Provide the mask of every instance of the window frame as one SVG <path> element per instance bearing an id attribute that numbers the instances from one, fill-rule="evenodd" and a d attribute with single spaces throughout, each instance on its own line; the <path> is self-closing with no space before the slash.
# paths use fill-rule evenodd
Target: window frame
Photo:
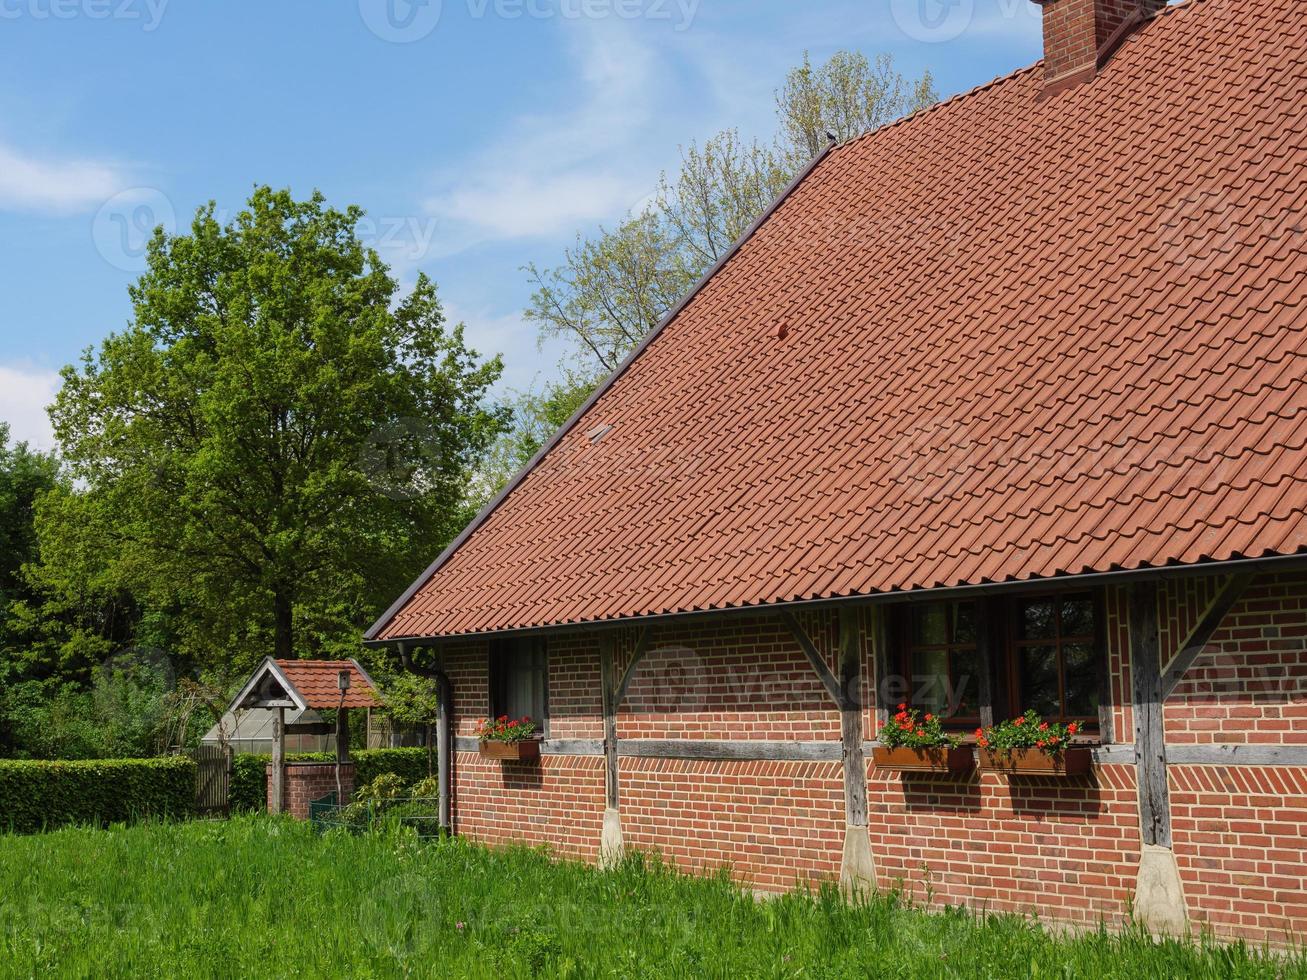
<path id="1" fill-rule="evenodd" d="M 981 666 L 978 713 L 942 719 L 945 730 L 970 736 L 976 727 L 985 727 L 1026 709 L 1022 702 L 1022 680 L 1019 654 L 1023 646 L 1038 645 L 1037 641 L 1018 641 L 1017 618 L 1023 603 L 1049 598 L 1059 602 L 1078 595 L 1091 599 L 1094 622 L 1093 636 L 1078 634 L 1074 637 L 1062 637 L 1058 611 L 1057 648 L 1059 679 L 1059 711 L 1065 710 L 1065 667 L 1062 644 L 1087 640 L 1092 647 L 1098 698 L 1098 713 L 1086 716 L 1067 716 L 1052 720 L 1078 722 L 1085 737 L 1101 745 L 1110 744 L 1112 736 L 1112 694 L 1108 643 L 1106 590 L 1102 587 L 1068 586 L 1057 588 L 1024 589 L 998 596 L 929 599 L 925 597 L 889 607 L 888 637 L 892 662 L 910 685 L 905 700 L 915 708 L 916 685 L 913 681 L 913 654 L 919 649 L 937 649 L 934 645 L 922 647 L 914 643 L 913 628 L 914 609 L 922 604 L 974 602 L 977 658 Z"/>
<path id="2" fill-rule="evenodd" d="M 894 633 L 900 673 L 908 681 L 909 689 L 904 699 L 911 707 L 925 709 L 916 699 L 917 689 L 915 667 L 915 655 L 922 651 L 945 651 L 949 658 L 949 688 L 954 690 L 953 655 L 954 650 L 971 650 L 979 662 L 982 674 L 987 671 L 986 638 L 987 625 L 982 600 L 960 599 L 940 599 L 902 604 L 894 618 Z M 955 607 L 966 603 L 973 604 L 974 643 L 921 644 L 916 642 L 914 631 L 916 614 L 923 607 L 933 605 Z M 946 729 L 972 730 L 982 723 L 985 696 L 989 688 L 983 676 L 977 679 L 977 701 L 975 713 L 942 718 L 942 723 Z"/>
<path id="3" fill-rule="evenodd" d="M 1101 590 L 1064 589 L 1022 593 L 1008 598 L 1004 612 L 1005 635 L 1003 648 L 1007 698 L 1011 715 L 1030 707 L 1022 702 L 1021 650 L 1027 647 L 1052 645 L 1056 647 L 1058 666 L 1058 693 L 1059 715 L 1047 719 L 1061 723 L 1077 722 L 1080 728 L 1096 732 L 1101 728 L 1106 694 L 1107 651 L 1105 642 L 1104 617 L 1105 607 Z M 1055 605 L 1077 596 L 1090 600 L 1094 622 L 1093 633 L 1064 635 L 1061 631 L 1061 609 L 1057 608 L 1055 636 L 1050 640 L 1020 640 L 1018 618 L 1023 604 L 1051 599 Z M 1066 668 L 1062 647 L 1077 642 L 1090 644 L 1094 654 L 1095 681 L 1098 691 L 1098 711 L 1091 715 L 1066 715 Z"/>
<path id="4" fill-rule="evenodd" d="M 504 711 L 507 694 L 506 688 L 513 666 L 505 664 L 511 658 L 524 652 L 535 658 L 539 657 L 539 664 L 533 664 L 530 669 L 542 673 L 541 716 L 531 718 L 539 724 L 538 733 L 540 737 L 548 738 L 550 721 L 549 700 L 550 655 L 546 638 L 542 636 L 529 637 L 508 637 L 492 640 L 489 644 L 487 678 L 487 717 L 493 719 L 510 712 Z"/>

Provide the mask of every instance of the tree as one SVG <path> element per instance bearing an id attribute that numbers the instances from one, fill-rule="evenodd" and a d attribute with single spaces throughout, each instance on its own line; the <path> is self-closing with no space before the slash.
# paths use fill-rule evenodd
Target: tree
<path id="1" fill-rule="evenodd" d="M 543 271 L 535 265 L 526 267 L 535 290 L 524 316 L 537 325 L 541 340 L 561 336 L 573 341 L 568 363 L 574 373 L 597 378 L 611 371 L 725 253 L 828 141 L 828 133 L 843 141 L 937 100 L 930 72 L 911 82 L 895 70 L 890 55 L 878 55 L 874 61 L 857 52 L 839 52 L 823 65 L 813 66 L 806 52 L 802 64 L 791 71 L 776 95 L 779 133 L 772 142 L 746 141 L 733 129 L 682 148 L 681 165 L 674 178 L 664 174 L 654 201 L 610 230 L 601 228 L 595 237 L 578 239 L 559 267 Z"/>
<path id="2" fill-rule="evenodd" d="M 428 759 L 428 774 L 432 775 L 433 767 L 432 727 L 438 722 L 440 713 L 439 687 L 434 679 L 405 671 L 395 676 L 385 687 L 385 706 L 393 720 L 402 724 L 424 727 Z"/>
<path id="3" fill-rule="evenodd" d="M 502 371 L 498 357 L 484 362 L 465 345 L 461 326 L 448 327 L 433 284 L 423 275 L 407 297 L 359 236 L 360 209 L 334 210 L 317 194 L 303 201 L 262 186 L 228 225 L 219 224 L 212 203 L 197 212 L 188 234 L 156 233 L 148 248 L 148 269 L 131 289 L 134 320 L 65 372 L 51 415 L 76 489 L 39 515 L 38 528 L 47 577 L 66 582 L 79 561 L 157 610 L 173 610 L 170 640 L 202 663 L 246 666 L 269 651 L 279 657 L 353 651 L 359 631 L 463 525 L 470 513 L 466 477 L 503 423 L 502 413 L 485 408 L 485 393 Z"/>
<path id="4" fill-rule="evenodd" d="M 881 53 L 872 62 L 860 52 L 839 51 L 825 64 L 814 67 L 806 51 L 801 65 L 791 70 L 775 98 L 782 130 L 781 144 L 792 169 L 796 170 L 826 146 L 830 135 L 842 142 L 882 126 L 901 116 L 932 104 L 938 99 L 930 71 L 911 83 L 894 69 L 892 56 Z"/>
<path id="5" fill-rule="evenodd" d="M 578 375 L 565 370 L 561 380 L 548 383 L 539 391 L 520 392 L 510 404 L 511 422 L 491 447 L 478 471 L 475 484 L 478 500 L 488 501 L 520 470 L 528 464 L 556 431 L 564 425 L 590 395 L 598 379 L 590 375 Z"/>

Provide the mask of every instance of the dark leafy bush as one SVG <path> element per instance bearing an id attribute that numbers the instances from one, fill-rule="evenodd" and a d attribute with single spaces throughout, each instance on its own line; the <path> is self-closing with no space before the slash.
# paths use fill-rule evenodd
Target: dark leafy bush
<path id="1" fill-rule="evenodd" d="M 185 756 L 153 759 L 67 761 L 0 761 L 0 831 L 29 833 L 71 824 L 107 824 L 151 816 L 188 817 L 194 814 L 196 787 L 196 764 Z"/>
<path id="2" fill-rule="evenodd" d="M 428 777 L 426 749 L 421 748 L 399 748 L 354 751 L 351 756 L 355 766 L 355 785 L 360 786 L 370 783 L 382 774 L 396 774 L 408 787 Z M 229 791 L 229 798 L 232 812 L 248 812 L 266 808 L 266 767 L 271 760 L 267 755 L 237 755 L 234 760 L 234 769 Z M 332 762 L 336 756 L 330 753 L 289 754 L 287 762 Z"/>

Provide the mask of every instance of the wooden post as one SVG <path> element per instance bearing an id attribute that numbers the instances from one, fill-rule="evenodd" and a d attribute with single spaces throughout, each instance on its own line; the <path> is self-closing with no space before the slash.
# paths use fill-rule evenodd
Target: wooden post
<path id="1" fill-rule="evenodd" d="M 600 653 L 602 704 L 604 720 L 604 747 L 606 762 L 606 808 L 616 810 L 619 806 L 618 749 L 617 727 L 616 720 L 618 689 L 614 660 L 614 639 L 610 634 L 600 638 Z"/>
<path id="2" fill-rule="evenodd" d="M 978 679 L 979 715 L 981 727 L 988 729 L 994 725 L 994 675 L 993 662 L 994 658 L 993 625 L 990 612 L 990 604 L 982 598 L 975 601 L 975 625 L 978 658 L 980 662 L 980 675 Z"/>
<path id="3" fill-rule="evenodd" d="M 845 604 L 839 608 L 839 677 L 834 674 L 798 619 L 789 610 L 782 610 L 781 617 L 788 626 L 801 650 L 840 712 L 841 724 L 841 753 L 846 814 L 846 827 L 840 875 L 841 887 L 850 895 L 876 888 L 876 872 L 868 830 L 868 803 L 865 754 L 863 744 L 861 680 L 860 609 Z"/>
<path id="4" fill-rule="evenodd" d="M 273 814 L 283 813 L 284 804 L 285 753 L 284 749 L 285 727 L 285 709 L 278 707 L 276 711 L 273 730 L 272 777 L 272 787 L 268 805 L 269 812 Z"/>
<path id="5" fill-rule="evenodd" d="M 1132 586 L 1130 593 L 1129 627 L 1134 694 L 1135 746 L 1142 843 L 1170 848 L 1172 844 L 1165 741 L 1163 724 L 1161 671 L 1158 628 L 1158 589 L 1155 582 L 1143 582 Z"/>
<path id="6" fill-rule="evenodd" d="M 847 820 L 851 826 L 866 827 L 868 823 L 866 765 L 864 748 L 861 682 L 862 677 L 859 611 L 846 605 L 841 607 L 839 613 L 840 676 L 842 696 L 840 706 L 841 716 L 841 732 Z"/>
<path id="7" fill-rule="evenodd" d="M 337 711 L 336 728 L 336 773 L 337 805 L 342 806 L 347 802 L 343 793 L 342 776 L 342 767 L 350 759 L 349 746 L 349 732 L 348 709 L 342 707 Z"/>

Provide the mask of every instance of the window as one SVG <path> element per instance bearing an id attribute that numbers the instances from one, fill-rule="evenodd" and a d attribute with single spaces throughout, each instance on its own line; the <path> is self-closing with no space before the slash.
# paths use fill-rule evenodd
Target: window
<path id="1" fill-rule="evenodd" d="M 978 643 L 976 604 L 972 602 L 939 602 L 914 605 L 908 609 L 906 626 L 906 659 L 905 672 L 910 682 L 910 699 L 913 706 L 959 723 L 975 721 L 979 718 L 982 664 Z"/>
<path id="2" fill-rule="evenodd" d="M 883 692 L 894 703 L 904 699 L 920 710 L 938 715 L 954 730 L 970 731 L 991 715 L 997 721 L 1031 708 L 1051 721 L 1078 721 L 1087 731 L 1098 728 L 1100 693 L 1105 666 L 1098 600 L 1093 593 L 1064 593 L 976 600 L 903 603 L 895 609 L 893 632 L 899 678 Z"/>
<path id="3" fill-rule="evenodd" d="M 1011 672 L 1015 702 L 1022 708 L 1032 708 L 1046 718 L 1067 721 L 1075 720 L 1098 723 L 1100 670 L 1097 619 L 1094 598 L 1089 593 L 1022 598 L 1013 602 L 1011 617 Z"/>
<path id="4" fill-rule="evenodd" d="M 538 723 L 540 733 L 544 732 L 548 714 L 547 682 L 548 678 L 548 659 L 544 638 L 526 638 L 497 641 L 492 644 L 489 668 L 490 712 L 492 717 L 507 715 L 512 718 L 529 718 Z"/>

